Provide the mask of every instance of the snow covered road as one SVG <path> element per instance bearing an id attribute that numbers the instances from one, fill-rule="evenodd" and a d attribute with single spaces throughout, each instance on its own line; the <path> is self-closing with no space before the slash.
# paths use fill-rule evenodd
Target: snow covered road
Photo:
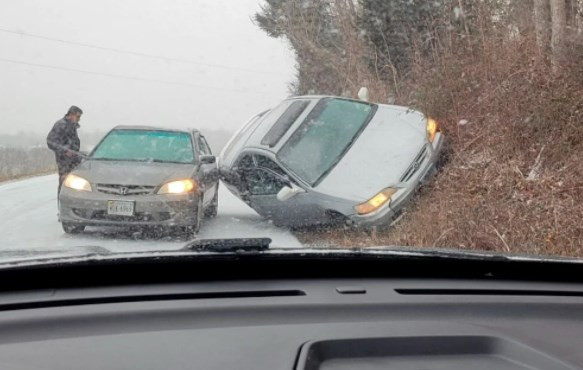
<path id="1" fill-rule="evenodd" d="M 102 246 L 114 252 L 128 252 L 150 250 L 165 250 L 178 249 L 184 245 L 186 241 L 166 236 L 150 235 L 132 232 L 125 229 L 89 228 L 81 235 L 66 235 L 57 219 L 57 205 L 56 201 L 57 175 L 48 175 L 10 182 L 0 183 L 0 254 L 26 250 L 31 253 L 41 253 L 45 250 L 61 250 L 80 249 L 84 246 Z M 231 194 L 225 187 L 221 185 L 220 190 L 219 215 L 214 219 L 204 221 L 199 238 L 268 237 L 273 239 L 272 246 L 286 248 L 301 246 L 297 239 L 288 231 L 274 226 L 259 216 L 245 204 Z"/>

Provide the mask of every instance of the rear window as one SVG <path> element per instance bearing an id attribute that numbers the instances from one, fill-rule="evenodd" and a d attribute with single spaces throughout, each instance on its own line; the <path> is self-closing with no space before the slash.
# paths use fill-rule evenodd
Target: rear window
<path id="1" fill-rule="evenodd" d="M 310 101 L 294 101 L 279 118 L 261 141 L 261 145 L 267 145 L 270 147 L 274 147 L 280 140 L 290 128 L 293 124 L 303 112 L 306 108 Z"/>
<path id="2" fill-rule="evenodd" d="M 92 154 L 92 159 L 105 160 L 153 161 L 158 162 L 183 163 L 193 163 L 194 157 L 191 135 L 187 133 L 167 131 L 125 130 L 115 130 L 108 134 L 106 138 L 102 141 Z"/>

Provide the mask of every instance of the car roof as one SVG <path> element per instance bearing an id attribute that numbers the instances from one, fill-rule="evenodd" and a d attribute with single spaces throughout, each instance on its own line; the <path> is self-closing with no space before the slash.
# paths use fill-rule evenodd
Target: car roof
<path id="1" fill-rule="evenodd" d="M 142 125 L 118 125 L 111 130 L 133 130 L 156 131 L 165 131 L 178 132 L 187 133 L 200 132 L 196 129 L 182 129 L 163 127 L 152 126 Z"/>
<path id="2" fill-rule="evenodd" d="M 273 108 L 257 115 L 263 115 L 248 130 L 239 133 L 234 139 L 235 141 L 230 145 L 233 149 L 229 150 L 227 155 L 221 158 L 226 167 L 232 165 L 240 155 L 241 151 L 250 148 L 261 149 L 275 154 L 283 144 L 285 136 L 289 135 L 289 132 L 285 134 L 278 144 L 272 147 L 266 145 L 262 145 L 261 142 L 266 134 L 272 126 L 271 121 L 266 119 Z M 348 100 L 363 103 L 363 101 L 340 96 L 328 95 L 302 95 L 289 97 L 280 102 L 278 105 L 286 101 L 295 100 L 310 100 L 313 108 L 315 103 L 323 99 L 330 98 Z M 381 105 L 383 104 L 370 103 L 369 104 Z"/>
<path id="3" fill-rule="evenodd" d="M 247 138 L 242 146 L 243 147 L 250 147 L 261 148 L 266 150 L 273 151 L 278 145 L 272 148 L 261 144 L 261 142 L 266 134 L 272 126 L 267 124 L 268 120 L 262 118 L 253 131 Z M 360 100 L 339 96 L 325 95 L 305 95 L 303 96 L 296 96 L 290 97 L 282 101 L 282 103 L 286 101 L 295 100 L 306 100 L 317 101 L 328 98 L 348 100 L 357 102 L 362 103 L 367 103 Z M 269 111 L 264 115 L 267 116 Z"/>
<path id="4" fill-rule="evenodd" d="M 248 136 L 243 145 L 243 147 L 253 147 L 262 148 L 268 150 L 274 149 L 261 144 L 263 138 L 272 125 L 267 124 L 268 120 L 264 120 L 269 114 L 274 107 L 266 112 L 254 129 L 253 133 Z M 323 98 L 327 98 L 329 96 L 322 96 L 311 95 L 307 96 L 296 96 L 288 98 L 277 104 L 278 105 L 286 101 L 293 100 L 319 100 Z"/>
<path id="5" fill-rule="evenodd" d="M 350 98 L 346 97 L 330 95 L 301 95 L 297 96 L 292 96 L 285 99 L 285 100 L 304 99 L 314 99 L 333 98 L 351 100 L 355 100 Z"/>

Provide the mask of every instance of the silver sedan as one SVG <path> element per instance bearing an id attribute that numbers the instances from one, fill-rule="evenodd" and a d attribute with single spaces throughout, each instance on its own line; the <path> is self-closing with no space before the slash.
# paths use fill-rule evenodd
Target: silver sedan
<path id="1" fill-rule="evenodd" d="M 276 107 L 252 118 L 234 135 L 219 156 L 219 168 L 221 177 L 229 190 L 245 202 L 261 215 L 272 220 L 278 225 L 302 226 L 343 222 L 365 226 L 388 225 L 397 216 L 419 187 L 435 169 L 445 140 L 436 121 L 406 107 L 376 104 L 336 97 L 320 96 L 301 96 L 288 99 Z"/>
<path id="2" fill-rule="evenodd" d="M 218 203 L 218 172 L 216 161 L 204 137 L 196 130 L 173 130 L 151 127 L 119 126 L 109 132 L 84 162 L 79 165 L 65 180 L 59 195 L 59 218 L 66 233 L 79 233 L 87 226 L 163 226 L 177 228 L 188 234 L 195 234 L 199 229 L 202 217 L 216 215 Z"/>

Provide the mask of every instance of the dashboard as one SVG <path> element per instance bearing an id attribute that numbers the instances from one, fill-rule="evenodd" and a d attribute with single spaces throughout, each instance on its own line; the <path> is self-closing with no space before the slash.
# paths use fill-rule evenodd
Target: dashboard
<path id="1" fill-rule="evenodd" d="M 157 271 L 150 270 L 150 282 L 142 283 L 128 281 L 119 285 L 74 286 L 79 284 L 56 284 L 56 280 L 37 288 L 17 289 L 0 293 L 0 369 L 46 369 L 198 369 L 341 370 L 348 369 L 379 370 L 526 369 L 583 369 L 583 285 L 579 282 L 527 280 L 428 278 L 383 276 L 357 278 L 336 276 L 273 278 L 269 276 L 205 280 L 153 282 Z M 117 266 L 134 278 L 132 267 Z M 109 265 L 101 274 L 116 274 Z"/>

